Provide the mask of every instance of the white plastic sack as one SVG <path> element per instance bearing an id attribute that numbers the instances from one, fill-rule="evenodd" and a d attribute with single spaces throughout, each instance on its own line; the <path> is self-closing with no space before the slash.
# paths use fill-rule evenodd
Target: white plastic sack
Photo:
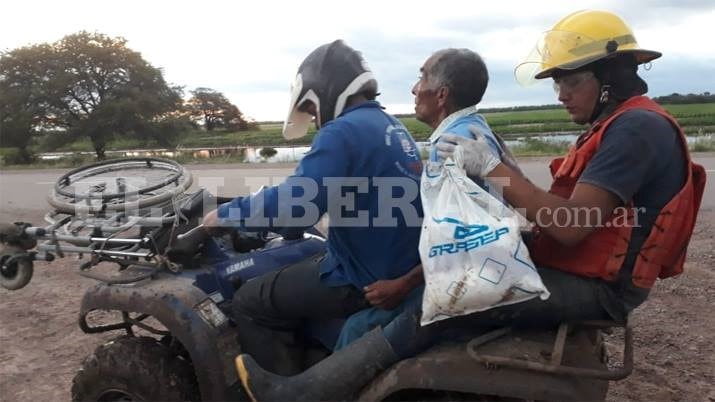
<path id="1" fill-rule="evenodd" d="M 426 283 L 423 300 L 421 324 L 424 325 L 454 316 L 469 314 L 538 297 L 546 300 L 549 296 L 521 238 L 518 214 L 467 177 L 462 167 L 461 147 L 457 147 L 453 162 L 450 158 L 443 164 L 428 162 L 424 169 L 421 184 L 421 197 L 424 210 L 424 218 L 419 247 Z"/>

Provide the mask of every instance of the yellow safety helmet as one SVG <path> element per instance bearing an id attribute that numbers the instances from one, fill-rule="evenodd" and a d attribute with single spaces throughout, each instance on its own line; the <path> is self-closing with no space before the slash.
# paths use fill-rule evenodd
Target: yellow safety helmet
<path id="1" fill-rule="evenodd" d="M 571 14 L 562 19 L 550 30 L 545 32 L 527 58 L 515 68 L 515 79 L 522 85 L 532 84 L 536 79 L 550 78 L 556 69 L 570 70 L 577 69 L 598 60 L 614 54 L 632 53 L 639 64 L 646 63 L 660 57 L 661 53 L 640 48 L 631 30 L 621 18 L 610 12 L 605 11 L 583 10 Z"/>

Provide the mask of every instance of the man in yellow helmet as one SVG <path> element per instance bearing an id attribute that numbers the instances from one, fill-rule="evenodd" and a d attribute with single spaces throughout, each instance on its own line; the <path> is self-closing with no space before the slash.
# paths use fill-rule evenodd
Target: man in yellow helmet
<path id="1" fill-rule="evenodd" d="M 622 19 L 610 12 L 586 10 L 568 15 L 543 35 L 532 52 L 515 70 L 516 79 L 524 85 L 539 79 L 552 78 L 555 91 L 574 123 L 590 125 L 565 157 L 551 161 L 553 182 L 548 192 L 538 188 L 508 167 L 483 152 L 483 140 L 469 141 L 449 137 L 438 152 L 448 158 L 457 146 L 463 146 L 467 155 L 465 163 L 468 172 L 486 178 L 507 177 L 511 185 L 504 188 L 504 196 L 512 205 L 526 210 L 527 217 L 536 224 L 536 233 L 530 249 L 533 260 L 550 272 L 557 270 L 570 276 L 563 278 L 590 280 L 602 295 L 592 301 L 601 305 L 611 318 L 619 321 L 644 301 L 656 279 L 676 275 L 682 272 L 686 248 L 691 236 L 704 186 L 705 174 L 703 168 L 691 162 L 685 136 L 678 124 L 664 109 L 645 96 L 648 86 L 637 74 L 638 66 L 660 57 L 661 53 L 640 48 L 632 32 Z"/>
<path id="2" fill-rule="evenodd" d="M 437 145 L 438 155 L 445 159 L 451 157 L 457 147 L 463 147 L 465 168 L 469 176 L 488 180 L 508 178 L 503 195 L 508 203 L 523 210 L 536 228 L 530 251 L 544 283 L 552 295 L 547 300 L 535 299 L 447 320 L 420 327 L 420 305 L 407 309 L 382 330 L 397 359 L 413 356 L 449 334 L 462 334 L 505 325 L 540 327 L 553 327 L 564 321 L 595 320 L 625 321 L 628 313 L 643 302 L 656 279 L 682 273 L 685 254 L 704 189 L 705 175 L 703 168 L 691 162 L 684 134 L 677 123 L 665 110 L 644 95 L 648 86 L 637 74 L 638 65 L 660 57 L 660 53 L 640 48 L 628 26 L 615 14 L 599 11 L 580 11 L 565 17 L 543 36 L 532 53 L 516 70 L 517 79 L 521 84 L 551 77 L 559 99 L 574 122 L 590 125 L 565 158 L 558 158 L 551 163 L 553 182 L 549 192 L 537 187 L 516 170 L 504 164 L 490 152 L 488 143 L 475 127 L 476 140 L 445 134 Z M 281 400 L 308 393 L 315 400 L 338 400 L 355 390 L 325 387 L 327 379 L 320 376 L 327 366 L 362 370 L 367 354 L 354 346 L 357 342 L 314 366 L 296 377 L 279 377 L 267 373 L 249 379 L 243 376 L 244 384 L 257 399 Z M 352 388 L 364 386 L 351 382 Z"/>

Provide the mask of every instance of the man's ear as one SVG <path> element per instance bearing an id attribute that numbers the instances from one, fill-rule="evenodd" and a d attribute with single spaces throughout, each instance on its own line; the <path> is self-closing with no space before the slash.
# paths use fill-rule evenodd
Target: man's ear
<path id="1" fill-rule="evenodd" d="M 436 93 L 438 106 L 440 107 L 444 107 L 448 106 L 448 104 L 450 92 L 449 88 L 446 86 L 442 86 L 440 87 L 439 87 Z"/>

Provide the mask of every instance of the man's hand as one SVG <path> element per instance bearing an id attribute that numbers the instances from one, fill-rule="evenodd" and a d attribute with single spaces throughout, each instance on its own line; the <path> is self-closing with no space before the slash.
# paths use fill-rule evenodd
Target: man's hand
<path id="1" fill-rule="evenodd" d="M 476 126 L 470 126 L 470 130 L 476 139 L 470 139 L 450 134 L 446 134 L 442 135 L 436 145 L 437 155 L 444 160 L 450 157 L 454 158 L 454 154 L 458 147 L 462 147 L 462 157 L 465 171 L 470 176 L 475 176 L 483 178 L 497 166 L 502 162 L 498 157 L 494 156 L 484 136 Z"/>
<path id="2" fill-rule="evenodd" d="M 369 285 L 364 288 L 366 298 L 371 305 L 378 308 L 386 310 L 391 310 L 397 307 L 411 291 L 424 282 L 422 265 L 418 264 L 405 274 L 398 278 L 390 280 L 379 280 Z"/>
<path id="3" fill-rule="evenodd" d="M 366 300 L 373 306 L 385 310 L 391 310 L 397 307 L 412 289 L 412 287 L 404 277 L 391 280 L 379 280 L 369 285 L 364 288 Z"/>
<path id="4" fill-rule="evenodd" d="M 223 232 L 224 228 L 217 214 L 217 209 L 215 209 L 203 216 L 202 224 L 204 229 L 209 235 L 216 236 Z"/>

